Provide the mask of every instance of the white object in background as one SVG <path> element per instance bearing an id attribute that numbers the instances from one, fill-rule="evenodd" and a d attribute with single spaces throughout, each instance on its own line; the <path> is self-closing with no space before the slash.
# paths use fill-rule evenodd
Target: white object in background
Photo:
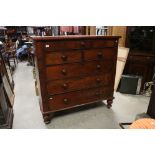
<path id="1" fill-rule="evenodd" d="M 28 34 L 34 34 L 33 27 L 28 26 L 27 28 Z"/>
<path id="2" fill-rule="evenodd" d="M 118 47 L 117 63 L 116 68 L 116 72 L 115 81 L 114 90 L 116 91 L 118 87 L 122 74 L 125 66 L 129 51 L 129 48 L 122 47 Z"/>

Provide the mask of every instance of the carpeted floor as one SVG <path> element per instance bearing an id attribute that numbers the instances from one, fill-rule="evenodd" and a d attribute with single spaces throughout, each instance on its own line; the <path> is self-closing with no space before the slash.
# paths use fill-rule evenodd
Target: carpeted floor
<path id="1" fill-rule="evenodd" d="M 38 101 L 38 98 L 35 93 L 35 88 L 33 76 L 32 71 L 32 66 L 27 66 L 27 62 L 20 62 L 14 74 L 15 88 L 14 116 L 13 127 L 15 129 L 48 129 L 118 129 L 120 128 L 118 124 L 120 122 L 129 122 L 133 121 L 137 113 L 146 112 L 149 100 L 149 98 L 141 95 L 126 95 L 118 93 L 115 93 L 115 97 L 112 109 L 107 109 L 106 105 L 102 102 L 95 105 L 91 105 L 83 108 L 75 109 L 71 111 L 58 113 L 52 120 L 50 124 L 46 125 L 43 121 Z"/>

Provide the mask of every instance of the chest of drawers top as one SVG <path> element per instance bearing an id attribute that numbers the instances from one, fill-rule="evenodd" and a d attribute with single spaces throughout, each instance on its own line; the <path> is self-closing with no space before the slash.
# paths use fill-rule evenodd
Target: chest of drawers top
<path id="1" fill-rule="evenodd" d="M 83 39 L 81 40 L 86 39 L 118 39 L 121 37 L 119 36 L 103 36 L 89 35 L 69 35 L 65 36 L 31 36 L 32 39 L 38 41 L 45 41 L 49 40 L 47 41 L 54 40 L 65 40 L 63 39 L 70 40 L 79 40 Z"/>
<path id="2" fill-rule="evenodd" d="M 117 41 L 118 43 L 119 36 L 94 36 L 80 35 L 76 35 L 74 36 L 56 36 L 38 37 L 32 37 L 35 42 L 42 42 L 43 49 L 46 51 L 55 51 L 60 50 L 77 49 L 85 49 L 100 48 L 109 47 L 113 47 L 117 46 Z M 68 43 L 69 41 L 69 45 Z"/>

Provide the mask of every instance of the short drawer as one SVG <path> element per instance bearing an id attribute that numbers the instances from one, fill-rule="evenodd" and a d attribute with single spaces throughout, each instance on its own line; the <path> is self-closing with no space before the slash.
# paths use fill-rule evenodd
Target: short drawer
<path id="1" fill-rule="evenodd" d="M 81 49 L 83 46 L 83 41 L 75 40 L 76 41 L 70 40 L 65 40 L 61 41 L 52 41 L 44 43 L 44 50 L 47 51 L 54 51 L 61 50 L 76 49 Z"/>
<path id="2" fill-rule="evenodd" d="M 47 90 L 48 94 L 56 94 L 72 91 L 84 89 L 93 88 L 101 86 L 105 86 L 109 85 L 110 87 L 112 80 L 112 75 L 109 73 L 105 73 L 104 75 L 86 76 L 87 77 L 76 78 L 64 80 L 58 80 L 50 82 L 47 83 Z"/>
<path id="3" fill-rule="evenodd" d="M 108 47 L 113 47 L 117 46 L 117 40 L 105 40 L 99 39 L 101 40 L 84 40 L 80 42 L 80 48 L 83 49 L 92 49 L 93 48 L 98 49 Z"/>
<path id="4" fill-rule="evenodd" d="M 48 65 L 60 64 L 69 63 L 80 62 L 82 58 L 81 59 L 82 55 L 81 52 L 78 50 L 79 51 L 75 50 L 77 51 L 62 52 L 53 52 L 46 54 L 45 62 L 47 66 Z"/>
<path id="5" fill-rule="evenodd" d="M 97 49 L 85 50 L 84 53 L 84 58 L 86 61 L 89 60 L 113 60 L 117 55 L 117 53 L 115 49 L 113 48 L 105 48 L 101 49 Z"/>
<path id="6" fill-rule="evenodd" d="M 113 67 L 113 62 L 111 61 L 94 61 L 92 62 L 72 64 L 67 64 L 59 66 L 50 66 L 46 67 L 46 76 L 47 80 L 51 80 L 64 79 L 74 77 L 79 77 L 89 75 L 94 75 L 98 74 L 111 72 Z"/>
<path id="7" fill-rule="evenodd" d="M 48 102 L 48 106 L 50 111 L 54 111 L 66 109 L 73 107 L 79 106 L 80 105 L 97 101 L 104 99 L 107 99 L 108 97 L 112 97 L 113 93 L 108 87 L 102 87 L 104 88 L 99 88 L 84 90 L 73 92 L 58 95 L 54 95 L 49 98 Z"/>
<path id="8" fill-rule="evenodd" d="M 117 46 L 117 40 L 110 40 L 106 39 L 108 40 L 90 40 L 89 43 L 89 47 L 92 48 L 102 48 L 109 47 L 113 47 Z M 88 46 L 88 43 L 87 44 Z"/>

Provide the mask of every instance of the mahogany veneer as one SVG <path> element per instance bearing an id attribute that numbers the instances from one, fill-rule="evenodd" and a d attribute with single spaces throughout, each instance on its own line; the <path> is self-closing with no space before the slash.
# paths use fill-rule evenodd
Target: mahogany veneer
<path id="1" fill-rule="evenodd" d="M 51 116 L 54 112 L 63 110 L 92 103 L 103 100 L 107 100 L 107 106 L 110 108 L 112 104 L 113 96 L 116 65 L 118 45 L 119 36 L 59 36 L 55 37 L 32 37 L 34 41 L 35 51 L 35 62 L 36 72 L 37 86 L 39 90 L 40 103 L 41 109 L 45 123 L 49 123 L 51 119 Z"/>

